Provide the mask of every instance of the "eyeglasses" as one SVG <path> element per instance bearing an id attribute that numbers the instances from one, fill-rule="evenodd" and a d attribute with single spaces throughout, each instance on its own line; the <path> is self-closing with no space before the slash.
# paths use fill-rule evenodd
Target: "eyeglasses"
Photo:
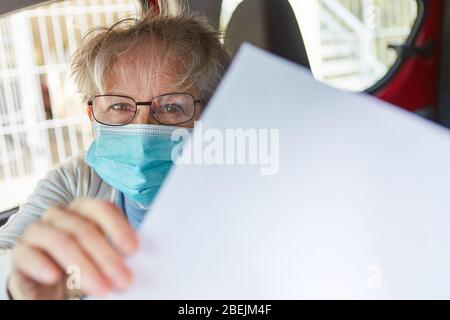
<path id="1" fill-rule="evenodd" d="M 195 112 L 195 105 L 202 102 L 202 100 L 195 100 L 194 96 L 189 93 L 169 93 L 154 97 L 150 101 L 142 102 L 137 102 L 131 97 L 119 95 L 97 95 L 90 98 L 88 104 L 92 109 L 93 116 L 96 121 L 103 124 L 113 126 L 120 126 L 129 124 L 135 119 L 139 105 L 150 106 L 153 118 L 160 124 L 173 125 L 177 125 L 185 123 L 193 119 Z"/>

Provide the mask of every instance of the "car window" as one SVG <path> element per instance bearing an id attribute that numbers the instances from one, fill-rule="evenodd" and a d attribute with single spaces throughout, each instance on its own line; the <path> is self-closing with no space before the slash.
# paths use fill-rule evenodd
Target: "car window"
<path id="1" fill-rule="evenodd" d="M 363 91 L 373 86 L 384 77 L 397 60 L 397 53 L 388 47 L 391 44 L 400 45 L 405 43 L 418 19 L 418 2 L 414 0 L 324 0 L 289 0 L 297 18 L 304 40 L 313 73 L 316 78 L 337 87 L 353 91 Z M 221 28 L 225 30 L 233 11 L 242 0 L 223 0 L 221 16 Z"/>
<path id="2" fill-rule="evenodd" d="M 0 212 L 16 206 L 32 192 L 38 179 L 42 178 L 51 167 L 88 146 L 91 140 L 86 108 L 70 77 L 70 57 L 79 45 L 84 34 L 94 27 L 112 23 L 122 18 L 136 16 L 139 9 L 139 0 L 70 0 L 47 4 L 25 10 L 0 18 L 0 191 Z"/>

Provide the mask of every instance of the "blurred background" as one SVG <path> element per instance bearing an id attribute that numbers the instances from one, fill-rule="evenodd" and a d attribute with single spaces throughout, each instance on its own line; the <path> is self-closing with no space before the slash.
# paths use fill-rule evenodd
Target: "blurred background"
<path id="1" fill-rule="evenodd" d="M 86 102 L 82 101 L 70 77 L 70 58 L 81 42 L 83 35 L 93 27 L 109 25 L 122 18 L 136 16 L 139 11 L 139 0 L 68 0 L 57 2 L 52 2 L 0 18 L 0 212 L 16 207 L 30 195 L 39 179 L 43 177 L 50 168 L 68 157 L 89 146 L 91 139 L 89 123 L 86 113 Z M 418 18 L 418 4 L 416 0 L 290 0 L 291 5 L 299 22 L 314 76 L 321 81 L 340 88 L 353 91 L 364 91 L 379 82 L 386 74 L 398 58 L 396 51 L 389 48 L 389 44 L 402 45 L 409 36 Z M 223 0 L 219 27 L 224 31 L 233 12 L 241 0 Z"/>

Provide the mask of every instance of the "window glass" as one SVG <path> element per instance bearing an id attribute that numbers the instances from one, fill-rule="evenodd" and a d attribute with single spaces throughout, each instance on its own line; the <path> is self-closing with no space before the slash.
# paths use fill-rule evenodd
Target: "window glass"
<path id="1" fill-rule="evenodd" d="M 109 25 L 122 18 L 136 16 L 139 9 L 139 0 L 71 0 L 52 3 L 25 10 L 0 18 L 0 201 L 0 212 L 16 206 L 32 192 L 38 179 L 43 177 L 53 165 L 89 146 L 91 139 L 86 107 L 76 89 L 70 75 L 70 59 L 86 32 L 94 27 Z"/>
<path id="2" fill-rule="evenodd" d="M 397 55 L 395 51 L 388 48 L 389 44 L 403 44 L 410 34 L 418 15 L 418 4 L 416 0 L 291 0 L 290 3 L 294 11 L 302 33 L 313 73 L 316 78 L 337 87 L 353 91 L 362 91 L 374 85 L 386 74 L 396 61 Z M 223 0 L 221 19 L 221 27 L 225 29 L 234 10 L 242 0 Z"/>

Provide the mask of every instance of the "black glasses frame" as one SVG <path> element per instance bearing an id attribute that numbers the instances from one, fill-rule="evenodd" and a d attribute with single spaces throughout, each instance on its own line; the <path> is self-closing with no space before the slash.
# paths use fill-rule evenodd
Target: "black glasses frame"
<path id="1" fill-rule="evenodd" d="M 193 114 L 191 118 L 185 121 L 178 123 L 165 123 L 161 121 L 155 117 L 155 114 L 152 109 L 151 113 L 154 120 L 163 125 L 178 125 L 186 123 L 192 120 L 196 113 L 196 105 L 205 101 L 201 100 L 196 100 L 194 96 L 190 93 L 184 92 L 174 92 L 172 93 L 168 93 L 159 95 L 154 97 L 149 101 L 137 101 L 131 97 L 124 95 L 109 94 L 99 95 L 95 95 L 90 98 L 87 102 L 88 106 L 92 108 L 92 114 L 95 120 L 99 123 L 109 126 L 122 126 L 127 125 L 133 122 L 136 117 L 139 104 L 140 105 L 151 106 L 153 101 L 154 100 L 161 97 L 171 95 L 189 95 L 192 99 L 194 103 L 194 110 Z M 124 124 L 110 124 L 99 121 L 96 117 L 93 108 L 93 100 L 98 97 L 118 97 L 131 99 L 135 103 L 136 107 L 136 110 L 132 119 L 128 122 Z"/>

